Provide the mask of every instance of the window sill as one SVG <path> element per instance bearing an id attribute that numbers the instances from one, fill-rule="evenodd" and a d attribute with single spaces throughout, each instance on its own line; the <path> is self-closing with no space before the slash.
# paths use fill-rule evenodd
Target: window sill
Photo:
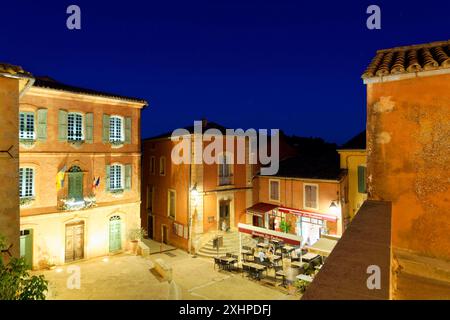
<path id="1" fill-rule="evenodd" d="M 19 141 L 20 146 L 27 148 L 31 148 L 35 146 L 36 140 L 34 139 L 26 139 L 20 138 Z"/>
<path id="2" fill-rule="evenodd" d="M 125 142 L 123 141 L 111 141 L 109 142 L 112 148 L 120 148 L 124 146 Z"/>
<path id="3" fill-rule="evenodd" d="M 35 200 L 35 198 L 33 197 L 24 197 L 20 198 L 20 207 L 28 207 L 32 205 Z"/>
<path id="4" fill-rule="evenodd" d="M 85 142 L 84 140 L 67 140 L 68 143 L 74 147 L 78 148 L 82 146 Z"/>
<path id="5" fill-rule="evenodd" d="M 116 189 L 114 190 L 110 190 L 109 192 L 112 196 L 116 198 L 120 198 L 124 196 L 123 195 L 125 191 L 124 189 Z"/>

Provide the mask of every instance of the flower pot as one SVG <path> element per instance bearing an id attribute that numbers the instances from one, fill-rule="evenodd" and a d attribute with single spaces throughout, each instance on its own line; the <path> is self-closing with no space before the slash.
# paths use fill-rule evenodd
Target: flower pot
<path id="1" fill-rule="evenodd" d="M 130 250 L 132 254 L 137 255 L 138 244 L 138 240 L 131 240 L 130 243 Z"/>

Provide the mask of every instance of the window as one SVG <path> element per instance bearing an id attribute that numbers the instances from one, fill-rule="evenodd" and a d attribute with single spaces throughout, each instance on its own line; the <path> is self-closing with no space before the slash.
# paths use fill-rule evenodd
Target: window
<path id="1" fill-rule="evenodd" d="M 124 142 L 123 118 L 119 116 L 111 116 L 110 119 L 110 134 L 109 132 L 110 138 L 110 142 Z"/>
<path id="2" fill-rule="evenodd" d="M 20 168 L 19 171 L 19 192 L 20 198 L 26 198 L 33 197 L 34 195 L 34 170 L 31 168 Z"/>
<path id="3" fill-rule="evenodd" d="M 68 130 L 67 139 L 70 141 L 82 141 L 83 139 L 83 117 L 81 114 L 75 113 L 68 113 Z"/>
<path id="4" fill-rule="evenodd" d="M 150 174 L 154 175 L 155 173 L 155 158 L 156 157 L 152 156 L 150 158 Z"/>
<path id="5" fill-rule="evenodd" d="M 278 180 L 269 180 L 269 186 L 270 200 L 275 201 L 279 201 L 280 199 L 280 188 L 279 190 L 280 181 Z"/>
<path id="6" fill-rule="evenodd" d="M 358 166 L 358 192 L 361 193 L 367 193 L 366 178 L 366 167 L 364 166 Z"/>
<path id="7" fill-rule="evenodd" d="M 149 213 L 152 213 L 153 211 L 153 191 L 154 187 L 150 185 L 148 186 L 147 187 L 147 209 Z"/>
<path id="8" fill-rule="evenodd" d="M 168 193 L 168 216 L 174 219 L 175 219 L 176 213 L 176 194 L 174 190 L 169 190 Z"/>
<path id="9" fill-rule="evenodd" d="M 35 122 L 34 117 L 34 113 L 28 112 L 20 112 L 19 119 L 19 138 L 22 139 L 26 139 L 33 140 L 35 139 L 34 122 Z"/>
<path id="10" fill-rule="evenodd" d="M 123 188 L 123 174 L 122 165 L 118 164 L 114 165 L 111 165 L 110 170 L 110 190 L 122 190 Z"/>
<path id="11" fill-rule="evenodd" d="M 318 209 L 318 185 L 312 184 L 304 184 L 304 207 L 307 208 L 314 209 Z"/>
<path id="12" fill-rule="evenodd" d="M 218 166 L 219 172 L 219 185 L 227 185 L 231 184 L 232 172 L 231 161 L 232 163 L 230 156 L 226 155 L 222 155 L 220 156 L 219 157 L 219 168 Z"/>
<path id="13" fill-rule="evenodd" d="M 165 157 L 160 157 L 160 161 L 159 174 L 163 176 L 165 175 L 166 164 L 166 160 Z"/>

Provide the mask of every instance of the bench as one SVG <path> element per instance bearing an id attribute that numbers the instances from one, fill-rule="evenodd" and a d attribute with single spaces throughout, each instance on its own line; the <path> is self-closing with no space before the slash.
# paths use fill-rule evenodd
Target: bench
<path id="1" fill-rule="evenodd" d="M 154 261 L 154 268 L 157 273 L 164 279 L 168 281 L 171 281 L 172 279 L 172 268 L 162 259 L 159 258 Z"/>
<path id="2" fill-rule="evenodd" d="M 138 254 L 142 256 L 142 257 L 146 257 L 149 256 L 150 252 L 150 250 L 149 248 L 144 242 L 140 241 L 138 245 Z"/>

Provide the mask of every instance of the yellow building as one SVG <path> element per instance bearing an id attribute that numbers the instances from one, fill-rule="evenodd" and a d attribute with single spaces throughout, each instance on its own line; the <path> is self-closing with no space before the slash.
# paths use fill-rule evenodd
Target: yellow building
<path id="1" fill-rule="evenodd" d="M 367 161 L 366 142 L 366 131 L 363 131 L 348 141 L 337 150 L 340 156 L 340 165 L 341 169 L 346 169 L 348 172 L 348 203 L 350 219 L 352 219 L 358 211 L 361 206 L 367 198 L 367 192 L 366 183 L 367 179 L 366 168 Z"/>
<path id="2" fill-rule="evenodd" d="M 65 85 L 49 78 L 36 78 L 35 83 L 20 100 L 19 115 L 19 146 L 20 158 L 19 181 L 20 209 L 20 253 L 33 268 L 40 268 L 108 254 L 126 250 L 130 243 L 129 234 L 140 227 L 140 111 L 147 103 L 141 99 L 131 98 Z"/>
<path id="3" fill-rule="evenodd" d="M 18 144 L 18 123 L 19 97 L 25 93 L 34 80 L 32 76 L 20 67 L 2 63 L 0 63 L 0 110 L 1 114 L 0 119 L 0 176 L 3 183 L 0 184 L 0 235 L 5 236 L 8 244 L 13 246 L 8 250 L 11 255 L 19 256 L 19 204 L 18 189 L 10 186 L 18 185 L 18 169 L 19 165 Z"/>

